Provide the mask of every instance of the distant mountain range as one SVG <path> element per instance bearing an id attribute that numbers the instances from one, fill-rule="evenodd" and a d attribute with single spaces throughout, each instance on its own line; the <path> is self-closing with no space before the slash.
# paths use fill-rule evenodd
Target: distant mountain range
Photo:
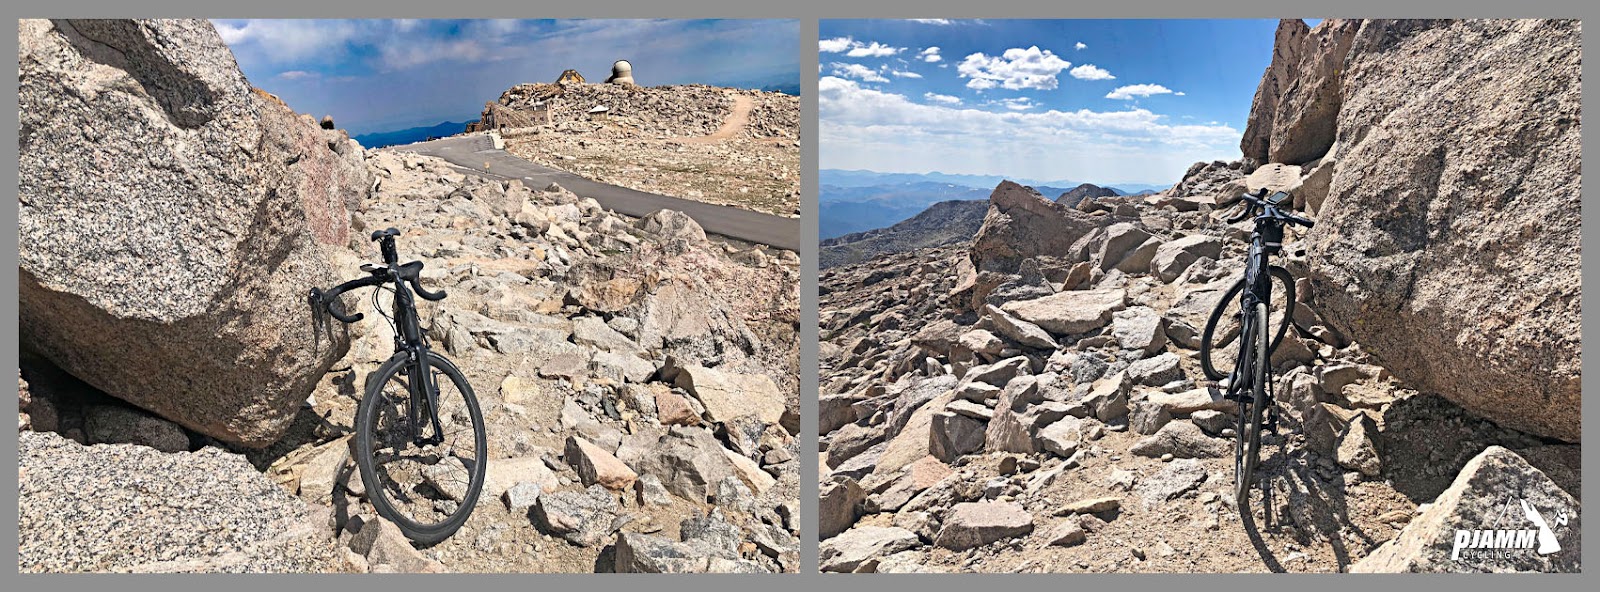
<path id="1" fill-rule="evenodd" d="M 862 170 L 822 169 L 819 173 L 819 215 L 820 237 L 826 239 L 888 227 L 917 215 L 937 203 L 955 200 L 986 200 L 993 187 L 1008 178 L 1003 176 L 933 173 L 884 173 Z M 1078 191 L 1066 200 L 1074 204 L 1086 193 L 1104 193 L 1101 188 L 1069 180 L 1041 182 L 1029 179 L 1010 179 L 1031 186 L 1047 197 Z M 1169 186 L 1135 184 L 1102 188 L 1117 195 L 1136 194 L 1163 190 Z"/>
<path id="2" fill-rule="evenodd" d="M 1037 188 L 1044 186 L 1072 188 L 1081 185 L 1082 181 L 1066 180 L 1041 180 L 998 175 L 949 174 L 940 172 L 918 173 L 885 173 L 867 170 L 821 169 L 819 173 L 819 184 L 846 187 L 856 187 L 917 182 L 921 181 L 952 184 L 985 189 L 991 189 L 1002 181 L 1007 180 Z M 1124 183 L 1111 188 L 1118 190 L 1119 195 L 1136 194 L 1145 191 L 1162 191 L 1172 184 L 1144 184 Z"/>
<path id="3" fill-rule="evenodd" d="M 369 133 L 352 137 L 365 148 L 376 148 L 414 143 L 437 137 L 446 137 L 463 133 L 467 124 L 478 120 L 475 119 L 461 122 L 442 122 L 433 126 L 417 127 L 394 131 Z"/>
<path id="4" fill-rule="evenodd" d="M 886 227 L 916 215 L 935 203 L 953 200 L 986 200 L 991 189 L 929 181 L 916 181 L 866 186 L 839 186 L 822 183 L 819 193 L 819 224 L 822 238 L 826 239 Z"/>
<path id="5" fill-rule="evenodd" d="M 820 241 L 820 267 L 825 268 L 868 261 L 882 255 L 969 241 L 981 227 L 988 209 L 988 199 L 943 201 L 933 204 L 919 213 L 890 227 L 855 233 Z"/>

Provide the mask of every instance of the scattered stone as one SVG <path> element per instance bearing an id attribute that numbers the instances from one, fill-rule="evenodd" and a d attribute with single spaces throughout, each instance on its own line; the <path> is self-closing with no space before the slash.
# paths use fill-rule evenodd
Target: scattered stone
<path id="1" fill-rule="evenodd" d="M 1146 508 L 1166 503 L 1196 488 L 1206 480 L 1208 475 L 1204 465 L 1198 459 L 1184 458 L 1167 463 L 1159 472 L 1139 482 L 1134 491 L 1139 493 Z"/>
<path id="2" fill-rule="evenodd" d="M 1127 300 L 1127 293 L 1119 288 L 1098 290 L 1068 291 L 1031 300 L 1009 302 L 1002 305 L 1001 310 L 1040 327 L 1056 335 L 1076 335 L 1102 327 L 1110 321 L 1113 313 L 1124 308 Z"/>
<path id="3" fill-rule="evenodd" d="M 1033 518 L 1021 505 L 1009 502 L 958 503 L 951 513 L 943 522 L 943 526 L 933 544 L 939 547 L 960 551 L 986 545 L 999 540 L 1025 535 L 1033 530 Z"/>
<path id="4" fill-rule="evenodd" d="M 1052 528 L 1046 535 L 1047 544 L 1051 546 L 1069 547 L 1081 544 L 1087 540 L 1087 535 L 1083 528 L 1077 520 L 1067 520 Z"/>
<path id="5" fill-rule="evenodd" d="M 598 484 L 614 491 L 622 491 L 632 487 L 637 478 L 637 474 L 609 452 L 578 436 L 569 436 L 566 443 L 564 458 L 576 471 L 585 486 Z"/>
<path id="6" fill-rule="evenodd" d="M 1227 442 L 1207 436 L 1194 424 L 1181 421 L 1173 421 L 1164 426 L 1154 434 L 1141 439 L 1130 447 L 1129 452 L 1136 455 L 1150 457 L 1159 457 L 1166 454 L 1171 454 L 1179 458 L 1221 458 L 1232 454 L 1232 448 Z"/>
<path id="7" fill-rule="evenodd" d="M 778 424 L 785 410 L 783 397 L 770 377 L 763 375 L 751 375 L 735 374 L 689 364 L 677 373 L 676 385 L 694 396 L 705 406 L 707 417 L 714 422 L 721 422 L 748 415 L 753 415 L 765 423 Z"/>
<path id="8" fill-rule="evenodd" d="M 1136 306 L 1113 313 L 1111 335 L 1123 349 L 1137 350 L 1150 354 L 1160 351 L 1166 346 L 1166 336 L 1163 319 L 1151 308 L 1144 306 Z"/>
<path id="9" fill-rule="evenodd" d="M 893 527 L 859 526 L 824 541 L 819 546 L 820 571 L 842 573 L 871 573 L 883 557 L 920 546 L 921 542 L 916 534 L 903 528 Z"/>
<path id="10" fill-rule="evenodd" d="M 589 547 L 601 544 L 612 532 L 612 522 L 617 510 L 616 500 L 604 487 L 597 484 L 580 491 L 560 491 L 541 494 L 535 504 L 533 514 L 537 524 L 542 531 L 562 538 L 578 546 Z"/>
<path id="11" fill-rule="evenodd" d="M 1127 370 L 1128 376 L 1136 384 L 1158 386 L 1182 379 L 1184 375 L 1179 363 L 1179 357 L 1171 352 L 1167 352 L 1154 357 L 1143 359 L 1132 363 Z"/>

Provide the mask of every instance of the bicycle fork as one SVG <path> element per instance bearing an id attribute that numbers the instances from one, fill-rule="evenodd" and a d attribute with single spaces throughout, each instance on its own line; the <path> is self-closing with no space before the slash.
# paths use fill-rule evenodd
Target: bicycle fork
<path id="1" fill-rule="evenodd" d="M 442 423 L 438 415 L 438 387 L 430 368 L 425 350 L 413 350 L 414 360 L 410 370 L 416 374 L 410 382 L 411 386 L 410 392 L 411 402 L 408 409 L 408 424 L 412 430 L 411 437 L 412 443 L 417 446 L 436 445 L 443 442 Z M 427 411 L 427 419 L 433 428 L 433 435 L 427 438 L 422 437 L 422 409 Z"/>

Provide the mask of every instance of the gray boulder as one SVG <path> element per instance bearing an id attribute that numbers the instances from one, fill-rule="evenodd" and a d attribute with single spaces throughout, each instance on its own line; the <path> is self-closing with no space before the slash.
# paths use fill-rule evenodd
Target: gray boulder
<path id="1" fill-rule="evenodd" d="M 1467 463 L 1450 486 L 1420 515 L 1410 521 L 1400 534 L 1351 566 L 1352 573 L 1416 572 L 1581 572 L 1581 526 L 1578 500 L 1561 489 L 1543 473 L 1514 452 L 1493 445 Z"/>
<path id="2" fill-rule="evenodd" d="M 306 302 L 307 289 L 343 280 L 326 262 L 322 246 L 350 243 L 350 209 L 358 205 L 372 186 L 359 146 L 249 85 L 210 22 L 181 20 L 19 21 L 19 305 L 19 339 L 77 377 L 110 394 L 219 440 L 260 447 L 280 438 L 314 385 L 349 347 L 343 326 L 315 315 Z"/>
<path id="3" fill-rule="evenodd" d="M 1240 145 L 1244 157 L 1263 162 L 1299 164 L 1320 157 L 1334 141 L 1336 136 L 1334 120 L 1340 109 L 1340 79 L 1345 70 L 1345 59 L 1361 21 L 1328 18 L 1312 29 L 1301 19 L 1283 19 L 1277 28 L 1272 62 L 1262 77 Z"/>
<path id="4" fill-rule="evenodd" d="M 1579 203 L 1581 199 L 1581 27 L 1576 20 L 1456 20 L 1448 21 L 1367 21 L 1360 27 L 1345 63 L 1338 127 L 1338 160 L 1320 217 L 1308 240 L 1312 298 L 1326 322 L 1352 339 L 1410 388 L 1443 396 L 1466 409 L 1508 427 L 1571 442 L 1581 440 L 1581 259 Z"/>

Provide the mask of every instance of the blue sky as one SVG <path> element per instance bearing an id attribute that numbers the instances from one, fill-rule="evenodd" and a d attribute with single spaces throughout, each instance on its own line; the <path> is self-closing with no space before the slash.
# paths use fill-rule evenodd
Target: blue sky
<path id="1" fill-rule="evenodd" d="M 743 87 L 798 84 L 800 40 L 797 20 L 336 20 L 276 19 L 213 21 L 252 84 L 280 96 L 296 111 L 333 116 L 338 125 L 358 134 L 472 119 L 504 90 L 521 82 L 553 82 L 563 69 L 575 68 L 592 81 L 604 80 L 616 58 L 632 61 L 637 82 L 643 85 L 698 83 Z"/>
<path id="2" fill-rule="evenodd" d="M 1276 20 L 1138 20 L 822 20 L 820 25 L 819 144 L 821 168 L 878 170 L 882 172 L 994 174 L 1045 180 L 1066 179 L 1104 184 L 1175 182 L 1193 161 L 1239 158 L 1238 146 L 1256 87 L 1271 57 Z"/>

